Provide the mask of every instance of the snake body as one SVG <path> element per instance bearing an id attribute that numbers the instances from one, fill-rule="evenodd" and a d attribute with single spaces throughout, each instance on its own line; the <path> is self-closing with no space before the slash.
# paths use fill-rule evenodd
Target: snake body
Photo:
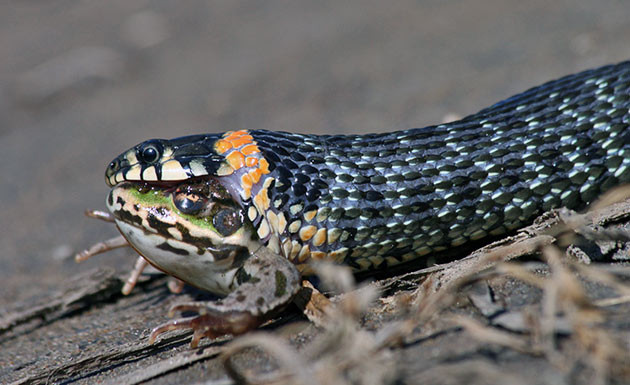
<path id="1" fill-rule="evenodd" d="M 560 78 L 514 96 L 458 121 L 439 125 L 386 133 L 363 135 L 311 135 L 261 130 L 232 131 L 222 134 L 195 135 L 170 140 L 154 139 L 138 144 L 115 159 L 106 170 L 106 179 L 111 186 L 127 181 L 173 184 L 207 178 L 215 179 L 228 190 L 254 228 L 260 242 L 293 262 L 303 271 L 309 260 L 328 259 L 351 266 L 355 271 L 379 269 L 513 230 L 526 225 L 543 212 L 556 207 L 581 208 L 612 187 L 630 180 L 630 61 Z"/>

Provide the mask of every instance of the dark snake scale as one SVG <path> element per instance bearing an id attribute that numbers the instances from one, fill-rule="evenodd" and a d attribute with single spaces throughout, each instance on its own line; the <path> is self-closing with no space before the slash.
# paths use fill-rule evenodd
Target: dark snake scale
<path id="1" fill-rule="evenodd" d="M 578 210 L 612 187 L 630 181 L 630 61 L 569 76 L 535 87 L 458 121 L 440 125 L 379 134 L 359 135 L 308 135 L 260 130 L 247 130 L 143 142 L 122 154 L 111 163 L 106 173 L 107 182 L 113 186 L 122 181 L 177 182 L 215 177 L 243 208 L 243 214 L 253 225 L 260 240 L 273 251 L 288 258 L 304 271 L 306 263 L 313 259 L 330 259 L 350 266 L 356 271 L 378 269 L 425 256 L 490 236 L 500 235 L 529 224 L 544 211 L 561 206 Z"/>

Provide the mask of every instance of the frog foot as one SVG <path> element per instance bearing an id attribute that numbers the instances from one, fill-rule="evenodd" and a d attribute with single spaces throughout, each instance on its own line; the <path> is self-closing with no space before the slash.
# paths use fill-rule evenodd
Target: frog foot
<path id="1" fill-rule="evenodd" d="M 191 348 L 196 348 L 203 337 L 213 339 L 225 335 L 237 335 L 242 334 L 260 325 L 265 319 L 244 311 L 231 311 L 225 312 L 212 309 L 212 303 L 194 302 L 180 304 L 173 306 L 169 311 L 169 316 L 173 316 L 174 312 L 186 312 L 190 311 L 198 313 L 198 316 L 176 319 L 160 325 L 153 329 L 149 338 L 149 344 L 153 344 L 160 335 L 168 331 L 186 329 L 193 329 L 193 337 L 191 343 Z"/>
<path id="2" fill-rule="evenodd" d="M 168 313 L 171 317 L 177 312 L 197 312 L 197 316 L 173 320 L 157 327 L 151 332 L 149 343 L 154 343 L 158 336 L 167 331 L 183 329 L 193 329 L 192 348 L 197 347 L 200 340 L 205 337 L 214 338 L 227 334 L 238 335 L 253 329 L 274 316 L 291 302 L 300 289 L 300 274 L 295 266 L 288 260 L 263 246 L 247 258 L 236 272 L 231 287 L 232 291 L 223 298 L 216 301 L 182 303 L 172 307 Z"/>

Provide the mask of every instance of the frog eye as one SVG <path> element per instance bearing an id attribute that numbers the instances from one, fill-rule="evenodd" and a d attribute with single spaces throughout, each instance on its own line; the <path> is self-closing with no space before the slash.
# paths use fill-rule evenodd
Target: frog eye
<path id="1" fill-rule="evenodd" d="M 156 142 L 150 141 L 143 144 L 138 148 L 137 153 L 138 159 L 142 162 L 148 164 L 152 164 L 158 161 L 161 155 L 162 148 L 160 144 Z"/>
<path id="2" fill-rule="evenodd" d="M 213 224 L 215 228 L 221 235 L 226 236 L 232 235 L 235 232 L 242 226 L 243 221 L 243 217 L 241 211 L 231 208 L 225 208 L 218 211 L 213 218 Z"/>
<path id="3" fill-rule="evenodd" d="M 184 214 L 193 215 L 199 214 L 206 206 L 206 200 L 201 196 L 197 194 L 192 193 L 188 193 L 176 192 L 173 196 L 173 201 L 175 206 L 178 210 Z"/>

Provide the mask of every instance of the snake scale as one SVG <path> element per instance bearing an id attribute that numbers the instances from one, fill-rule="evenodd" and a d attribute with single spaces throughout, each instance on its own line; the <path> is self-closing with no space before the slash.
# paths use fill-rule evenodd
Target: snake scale
<path id="1" fill-rule="evenodd" d="M 565 76 L 528 90 L 457 121 L 434 126 L 367 135 L 313 135 L 261 130 L 240 130 L 217 134 L 193 135 L 170 140 L 153 139 L 138 144 L 111 161 L 106 171 L 106 181 L 112 189 L 107 203 L 121 232 L 133 247 L 155 266 L 185 281 L 228 297 L 218 304 L 204 304 L 196 321 L 211 314 L 212 321 L 204 320 L 203 327 L 185 323 L 196 331 L 196 339 L 241 331 L 233 325 L 255 325 L 263 315 L 289 301 L 297 289 L 292 286 L 301 274 L 311 274 L 310 261 L 329 260 L 350 266 L 355 272 L 380 270 L 525 226 L 546 210 L 559 207 L 580 209 L 610 188 L 630 180 L 630 61 Z M 266 297 L 252 298 L 243 285 L 253 285 L 248 290 L 260 290 L 261 273 L 277 275 L 274 284 L 277 302 Z M 249 315 L 228 327 L 215 325 L 229 312 Z M 272 266 L 251 266 L 252 260 L 273 260 Z M 173 321 L 156 334 L 175 328 Z"/>

